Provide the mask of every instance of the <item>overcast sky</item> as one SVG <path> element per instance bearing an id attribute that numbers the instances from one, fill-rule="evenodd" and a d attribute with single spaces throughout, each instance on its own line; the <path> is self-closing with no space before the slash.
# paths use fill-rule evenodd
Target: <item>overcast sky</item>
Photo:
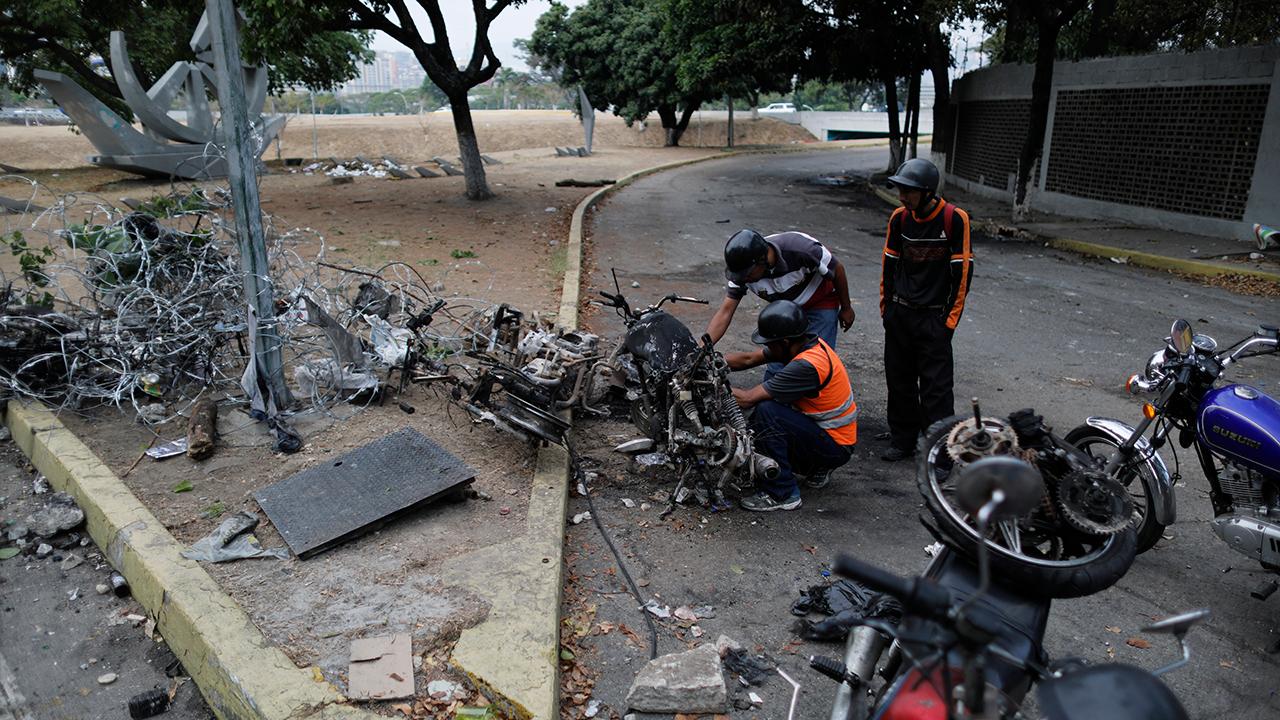
<path id="1" fill-rule="evenodd" d="M 489 36 L 496 55 L 505 67 L 522 71 L 529 69 L 516 56 L 512 43 L 517 38 L 531 37 L 538 17 L 550 7 L 550 0 L 530 0 L 522 5 L 504 10 L 491 25 Z M 470 0 L 442 0 L 441 6 L 455 56 L 463 65 L 469 58 L 474 38 L 475 24 Z M 953 55 L 957 64 L 952 76 L 958 76 L 965 70 L 976 69 L 979 59 L 972 48 L 967 61 L 963 58 L 966 39 L 971 48 L 981 42 L 982 34 L 978 26 L 953 29 Z M 427 16 L 416 2 L 408 2 L 408 6 L 419 29 L 429 40 L 433 38 Z M 402 45 L 381 33 L 375 33 L 372 45 L 374 50 L 390 52 L 407 50 Z M 587 0 L 562 0 L 570 9 L 586 4 Z M 925 73 L 926 80 L 931 83 L 929 74 Z"/>
<path id="2" fill-rule="evenodd" d="M 490 27 L 489 38 L 495 53 L 505 67 L 523 71 L 528 69 L 516 56 L 512 43 L 516 38 L 529 38 L 532 34 L 538 17 L 550 8 L 550 0 L 530 0 L 519 6 L 507 8 L 495 20 Z M 470 0 L 442 0 L 440 4 L 448 29 L 450 45 L 462 65 L 469 59 L 474 40 L 475 22 Z M 419 29 L 428 40 L 433 39 L 428 18 L 417 2 L 408 2 L 410 10 Z M 371 47 L 379 51 L 402 51 L 407 49 L 383 33 L 376 33 Z M 571 9 L 585 4 L 588 0 L 560 0 Z"/>

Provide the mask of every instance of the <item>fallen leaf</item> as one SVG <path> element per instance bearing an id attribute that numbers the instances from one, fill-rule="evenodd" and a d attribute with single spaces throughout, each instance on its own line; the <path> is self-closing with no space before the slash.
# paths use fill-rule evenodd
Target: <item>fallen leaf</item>
<path id="1" fill-rule="evenodd" d="M 16 547 L 9 547 L 5 548 L 0 548 L 0 560 L 6 560 L 15 557 L 20 553 L 20 549 Z"/>
<path id="2" fill-rule="evenodd" d="M 183 480 L 175 484 L 171 489 L 173 493 L 182 493 L 192 491 L 193 487 L 192 483 L 188 480 Z"/>
<path id="3" fill-rule="evenodd" d="M 391 709 L 392 709 L 401 713 L 407 717 L 411 717 L 413 714 L 413 707 L 406 703 L 398 703 L 391 705 Z"/>
<path id="4" fill-rule="evenodd" d="M 1125 641 L 1127 645 L 1140 649 L 1146 649 L 1150 648 L 1150 643 L 1142 638 L 1136 637 L 1130 637 Z"/>
<path id="5" fill-rule="evenodd" d="M 614 623 L 603 622 L 598 625 L 599 634 L 603 635 L 609 633 L 617 627 Z"/>
<path id="6" fill-rule="evenodd" d="M 1115 634 L 1121 634 L 1121 628 L 1113 626 L 1106 626 L 1104 629 L 1109 632 Z"/>
<path id="7" fill-rule="evenodd" d="M 643 642 L 637 633 L 624 624 L 620 624 L 618 628 L 620 632 L 624 634 L 627 638 L 637 646 L 643 647 Z"/>
<path id="8" fill-rule="evenodd" d="M 740 565 L 734 564 L 730 564 L 730 570 L 736 574 L 742 575 L 745 571 Z"/>
<path id="9" fill-rule="evenodd" d="M 397 682 L 401 682 L 405 679 L 403 677 L 397 673 L 389 673 L 389 677 Z"/>
<path id="10" fill-rule="evenodd" d="M 575 655 L 570 649 L 566 648 L 562 648 L 560 652 L 560 659 L 566 661 L 571 661 L 575 659 Z"/>
<path id="11" fill-rule="evenodd" d="M 1238 670 L 1235 664 L 1229 661 L 1223 660 L 1218 663 L 1220 667 L 1229 669 Z"/>
<path id="12" fill-rule="evenodd" d="M 816 555 L 817 546 L 808 545 L 802 545 L 805 551 L 812 555 Z"/>

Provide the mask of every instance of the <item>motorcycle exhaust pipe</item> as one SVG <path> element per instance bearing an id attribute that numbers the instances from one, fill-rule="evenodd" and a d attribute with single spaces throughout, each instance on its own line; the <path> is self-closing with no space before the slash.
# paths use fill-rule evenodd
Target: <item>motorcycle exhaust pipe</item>
<path id="1" fill-rule="evenodd" d="M 847 638 L 844 659 L 844 664 L 847 671 L 862 680 L 863 687 L 855 689 L 844 683 L 839 686 L 830 716 L 832 720 L 845 720 L 852 716 L 849 711 L 852 704 L 863 700 L 862 696 L 854 697 L 855 692 L 864 693 L 866 684 L 870 679 L 885 647 L 888 643 L 888 639 L 872 628 L 861 626 L 851 629 Z"/>
<path id="2" fill-rule="evenodd" d="M 755 476 L 770 481 L 776 479 L 780 473 L 780 468 L 777 462 L 770 457 L 757 453 L 753 453 L 752 460 L 752 469 Z"/>

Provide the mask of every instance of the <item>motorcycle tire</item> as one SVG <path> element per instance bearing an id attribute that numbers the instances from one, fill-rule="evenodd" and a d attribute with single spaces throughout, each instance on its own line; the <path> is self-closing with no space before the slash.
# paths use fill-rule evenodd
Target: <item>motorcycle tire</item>
<path id="1" fill-rule="evenodd" d="M 989 563 L 993 580 L 1021 592 L 1052 599 L 1076 598 L 1098 593 L 1114 584 L 1128 571 L 1137 555 L 1135 530 L 1131 527 L 1105 539 L 1100 547 L 1087 557 L 1066 561 L 1038 559 L 1015 553 L 992 542 L 987 542 Z M 972 418 L 967 415 L 958 415 L 935 423 L 922 437 L 917 448 L 917 482 L 926 506 L 934 522 L 925 524 L 935 532 L 939 541 L 970 558 L 977 558 L 978 538 L 976 530 L 963 522 L 958 513 L 935 489 L 929 469 L 931 449 L 943 442 L 957 423 Z"/>
<path id="2" fill-rule="evenodd" d="M 1135 516 L 1133 524 L 1137 537 L 1137 552 L 1141 554 L 1152 548 L 1161 538 L 1167 526 L 1160 524 L 1150 510 L 1154 479 L 1142 464 L 1138 463 L 1136 468 L 1127 471 L 1125 475 L 1132 473 L 1129 477 L 1122 476 L 1118 478 L 1130 491 L 1130 495 L 1133 499 Z M 1092 451 L 1091 447 L 1104 446 L 1112 451 L 1119 446 L 1113 438 L 1088 425 L 1082 425 L 1068 432 L 1064 439 L 1071 444 L 1092 457 L 1109 457 L 1111 453 L 1099 455 Z M 1132 484 L 1135 477 L 1140 482 L 1142 494 L 1140 498 L 1132 492 Z"/>

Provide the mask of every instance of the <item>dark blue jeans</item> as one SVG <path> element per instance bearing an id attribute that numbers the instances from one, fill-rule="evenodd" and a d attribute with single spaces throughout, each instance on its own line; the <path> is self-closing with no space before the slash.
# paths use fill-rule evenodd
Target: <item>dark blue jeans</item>
<path id="1" fill-rule="evenodd" d="M 781 472 L 774 481 L 761 481 L 761 487 L 777 499 L 783 499 L 797 491 L 796 472 L 807 475 L 843 466 L 850 458 L 852 446 L 840 446 L 811 419 L 791 406 L 768 399 L 755 407 L 748 423 L 755 434 L 755 449 L 779 463 Z"/>
<path id="2" fill-rule="evenodd" d="M 805 316 L 808 321 L 807 332 L 812 333 L 823 340 L 834 349 L 839 328 L 838 319 L 839 310 L 834 308 L 805 310 Z M 767 380 L 783 368 L 786 363 L 767 363 L 763 379 Z"/>

